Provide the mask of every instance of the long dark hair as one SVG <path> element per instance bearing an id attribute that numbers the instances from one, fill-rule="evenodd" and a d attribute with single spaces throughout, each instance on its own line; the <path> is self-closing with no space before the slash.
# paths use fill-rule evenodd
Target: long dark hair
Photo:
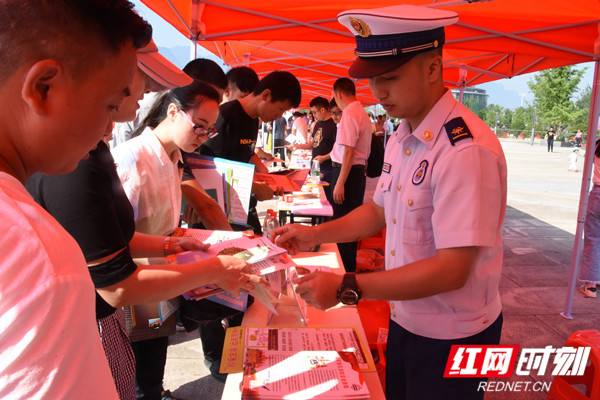
<path id="1" fill-rule="evenodd" d="M 210 100 L 219 103 L 220 97 L 217 91 L 207 83 L 199 80 L 195 80 L 192 84 L 182 87 L 178 87 L 161 93 L 153 104 L 148 114 L 132 134 L 132 138 L 138 136 L 144 131 L 146 127 L 155 128 L 167 117 L 168 106 L 172 103 L 176 105 L 180 110 L 187 111 L 197 107 L 205 101 Z"/>

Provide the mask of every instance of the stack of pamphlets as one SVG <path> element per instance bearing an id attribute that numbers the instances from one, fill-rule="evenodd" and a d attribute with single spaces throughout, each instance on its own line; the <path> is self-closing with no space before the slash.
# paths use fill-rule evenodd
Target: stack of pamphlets
<path id="1" fill-rule="evenodd" d="M 191 251 L 178 254 L 168 258 L 172 263 L 181 264 L 199 261 L 220 255 L 230 255 L 243 259 L 252 265 L 250 273 L 263 276 L 269 283 L 269 288 L 259 285 L 255 285 L 255 289 L 250 293 L 273 313 L 277 313 L 273 304 L 278 301 L 278 295 L 284 290 L 287 285 L 285 270 L 297 266 L 288 256 L 286 250 L 275 245 L 269 239 L 262 237 L 252 238 L 240 232 L 214 231 L 191 229 L 180 229 L 173 235 L 194 237 L 203 242 L 212 245 L 205 251 Z M 189 291 L 183 294 L 184 298 L 197 300 L 205 298 L 241 311 L 245 311 L 247 306 L 247 294 L 243 293 L 237 296 L 226 293 L 216 285 L 206 285 Z"/>
<path id="2" fill-rule="evenodd" d="M 334 400 L 353 399 L 357 400 L 370 398 L 369 392 L 353 352 L 345 351 L 325 351 L 311 350 L 295 352 L 263 349 L 246 349 L 244 367 L 242 389 L 242 400 L 259 399 L 311 399 Z"/>

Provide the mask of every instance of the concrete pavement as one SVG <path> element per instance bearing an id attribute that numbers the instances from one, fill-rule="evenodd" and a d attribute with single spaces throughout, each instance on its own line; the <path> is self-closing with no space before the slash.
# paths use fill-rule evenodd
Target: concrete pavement
<path id="1" fill-rule="evenodd" d="M 501 342 L 505 344 L 515 344 L 524 347 L 562 347 L 573 332 L 583 329 L 600 329 L 600 299 L 585 298 L 576 290 L 574 298 L 573 313 L 574 319 L 570 320 L 562 317 L 569 278 L 581 183 L 581 172 L 567 172 L 571 148 L 558 147 L 561 143 L 555 143 L 554 152 L 548 153 L 544 144 L 537 141 L 533 146 L 517 139 L 503 139 L 502 143 L 508 163 L 508 205 L 503 229 L 504 241 L 504 265 L 500 288 L 503 305 L 504 323 Z M 200 341 L 196 333 L 178 333 L 171 338 L 165 376 L 165 386 L 177 397 L 188 400 L 197 399 L 220 399 L 223 385 L 212 378 L 204 364 Z M 486 393 L 486 400 L 507 399 L 545 399 L 548 393 L 543 391 L 503 391 Z M 513 376 L 509 382 L 551 382 L 551 376 Z M 260 203 L 259 214 L 263 219 L 267 208 L 275 207 L 275 201 Z M 584 155 L 581 151 L 578 166 L 582 171 Z M 372 192 L 375 182 L 371 181 L 368 186 Z"/>

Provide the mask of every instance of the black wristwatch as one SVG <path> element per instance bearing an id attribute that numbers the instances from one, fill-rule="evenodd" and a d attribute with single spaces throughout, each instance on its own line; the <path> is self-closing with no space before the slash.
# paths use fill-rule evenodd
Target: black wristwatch
<path id="1" fill-rule="evenodd" d="M 357 285 L 355 273 L 346 273 L 343 278 L 341 286 L 338 290 L 337 295 L 338 300 L 342 303 L 348 305 L 354 305 L 358 303 L 362 297 L 362 294 L 360 290 Z"/>

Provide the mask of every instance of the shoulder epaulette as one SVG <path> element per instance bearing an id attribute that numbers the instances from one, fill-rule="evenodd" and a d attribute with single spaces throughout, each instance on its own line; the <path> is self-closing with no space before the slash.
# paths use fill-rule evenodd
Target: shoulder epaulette
<path id="1" fill-rule="evenodd" d="M 444 126 L 450 141 L 453 147 L 458 141 L 467 138 L 473 138 L 473 137 L 468 127 L 462 117 L 457 117 L 447 122 Z"/>

